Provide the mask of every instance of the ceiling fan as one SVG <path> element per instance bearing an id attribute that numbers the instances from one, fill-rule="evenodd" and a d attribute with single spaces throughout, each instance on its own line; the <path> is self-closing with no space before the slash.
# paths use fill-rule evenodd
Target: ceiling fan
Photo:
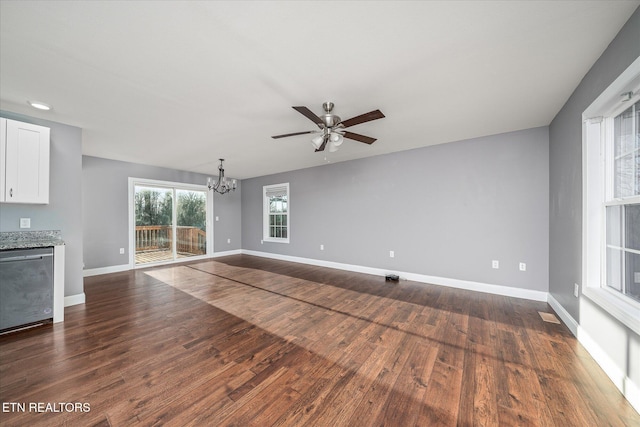
<path id="1" fill-rule="evenodd" d="M 305 134 L 312 134 L 314 133 L 319 134 L 311 140 L 316 152 L 324 150 L 329 143 L 329 152 L 336 151 L 343 141 L 343 137 L 368 144 L 372 144 L 377 139 L 344 130 L 346 128 L 366 122 L 383 118 L 385 117 L 380 110 L 375 110 L 343 121 L 339 116 L 331 113 L 335 104 L 331 102 L 324 102 L 323 107 L 325 114 L 320 117 L 313 113 L 309 108 L 302 106 L 297 106 L 291 107 L 312 121 L 318 126 L 319 130 L 306 131 L 272 136 L 274 139 Z"/>

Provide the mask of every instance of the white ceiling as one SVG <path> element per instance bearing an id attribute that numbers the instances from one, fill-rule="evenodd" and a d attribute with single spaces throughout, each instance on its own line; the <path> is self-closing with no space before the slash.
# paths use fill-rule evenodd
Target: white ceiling
<path id="1" fill-rule="evenodd" d="M 327 1 L 249 1 L 83 1 L 4 1 L 0 1 L 0 108 L 83 128 L 83 154 L 211 174 L 217 173 L 218 157 L 224 157 L 227 176 L 246 178 L 549 124 L 576 86 L 638 6 L 640 1 Z M 350 127 L 350 131 L 378 138 L 371 146 L 347 139 L 337 153 L 314 153 L 307 135 L 274 140 L 269 136 L 315 129 L 315 124 L 291 108 L 303 104 L 320 116 L 324 100 L 335 102 L 334 112 L 345 119 L 379 108 L 387 118 Z M 39 100 L 53 105 L 51 112 L 38 112 L 27 105 L 26 100 Z"/>

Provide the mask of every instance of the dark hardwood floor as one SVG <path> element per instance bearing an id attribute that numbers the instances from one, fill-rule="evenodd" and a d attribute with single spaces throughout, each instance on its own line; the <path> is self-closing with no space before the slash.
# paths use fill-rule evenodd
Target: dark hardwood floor
<path id="1" fill-rule="evenodd" d="M 640 417 L 564 325 L 543 322 L 538 311 L 552 312 L 548 304 L 404 281 L 394 285 L 378 277 L 240 255 L 210 260 L 85 278 L 86 304 L 66 308 L 64 323 L 0 337 L 0 399 L 3 404 L 0 422 L 3 426 L 128 426 L 132 425 L 219 426 L 468 426 L 477 425 L 606 426 L 639 426 Z"/>

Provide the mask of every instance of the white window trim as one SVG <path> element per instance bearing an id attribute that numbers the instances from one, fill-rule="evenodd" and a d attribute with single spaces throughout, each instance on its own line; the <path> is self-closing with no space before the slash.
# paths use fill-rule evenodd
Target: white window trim
<path id="1" fill-rule="evenodd" d="M 264 242 L 285 243 L 290 243 L 291 229 L 291 196 L 289 183 L 282 183 L 280 184 L 276 184 L 263 186 L 263 235 L 262 239 Z M 285 187 L 287 195 L 287 238 L 277 238 L 269 236 L 269 207 L 267 201 L 267 194 L 268 190 L 280 187 Z"/>
<path id="2" fill-rule="evenodd" d="M 627 108 L 640 98 L 640 58 L 638 58 L 583 112 L 582 171 L 583 200 L 582 251 L 582 294 L 597 304 L 636 333 L 640 335 L 640 303 L 613 290 L 603 286 L 604 280 L 604 240 L 605 220 L 603 204 L 605 193 L 607 189 L 604 181 L 605 161 L 605 139 L 602 116 L 610 116 L 626 108 L 620 105 L 622 93 L 634 92 L 634 98 L 624 103 Z"/>

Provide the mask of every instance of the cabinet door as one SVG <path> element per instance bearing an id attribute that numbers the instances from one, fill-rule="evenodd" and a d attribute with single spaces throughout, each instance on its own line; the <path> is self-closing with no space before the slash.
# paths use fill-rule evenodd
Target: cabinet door
<path id="1" fill-rule="evenodd" d="M 49 163 L 50 153 L 49 128 L 6 119 L 5 166 L 4 201 L 10 203 L 38 203 L 45 204 L 49 202 Z"/>
<path id="2" fill-rule="evenodd" d="M 7 119 L 0 118 L 0 202 L 5 202 L 5 188 L 6 166 L 6 129 Z"/>

